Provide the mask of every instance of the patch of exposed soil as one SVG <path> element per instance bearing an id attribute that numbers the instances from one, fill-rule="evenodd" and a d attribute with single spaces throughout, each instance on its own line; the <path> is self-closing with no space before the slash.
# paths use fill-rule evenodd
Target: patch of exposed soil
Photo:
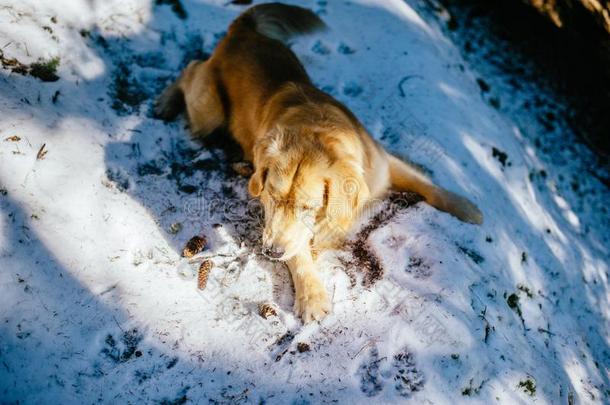
<path id="1" fill-rule="evenodd" d="M 346 242 L 345 247 L 351 254 L 349 258 L 342 258 L 343 264 L 352 283 L 352 286 L 356 284 L 357 275 L 362 275 L 362 281 L 364 286 L 369 287 L 382 278 L 384 271 L 380 261 L 373 250 L 368 246 L 368 239 L 371 233 L 387 224 L 400 211 L 422 201 L 422 197 L 414 193 L 406 192 L 392 192 L 385 200 L 378 213 L 369 220 L 367 225 L 358 232 L 353 239 Z"/>

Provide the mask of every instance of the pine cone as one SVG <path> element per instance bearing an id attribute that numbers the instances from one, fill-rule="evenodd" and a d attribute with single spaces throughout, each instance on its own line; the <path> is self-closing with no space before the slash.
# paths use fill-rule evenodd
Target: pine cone
<path id="1" fill-rule="evenodd" d="M 271 316 L 277 316 L 277 312 L 276 311 L 270 304 L 266 303 L 259 305 L 259 315 L 265 319 L 269 318 Z"/>
<path id="2" fill-rule="evenodd" d="M 193 256 L 202 251 L 205 246 L 207 241 L 206 241 L 205 237 L 201 236 L 194 236 L 188 241 L 183 250 L 182 256 L 189 258 Z"/>
<path id="3" fill-rule="evenodd" d="M 206 259 L 201 264 L 199 268 L 198 275 L 198 289 L 202 290 L 206 288 L 209 272 L 213 267 L 214 265 L 213 261 Z"/>

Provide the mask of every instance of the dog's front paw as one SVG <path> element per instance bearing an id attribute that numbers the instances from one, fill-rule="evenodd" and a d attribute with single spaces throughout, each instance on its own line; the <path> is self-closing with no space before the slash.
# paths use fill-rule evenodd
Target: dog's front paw
<path id="1" fill-rule="evenodd" d="M 331 311 L 331 304 L 324 286 L 319 280 L 312 281 L 310 280 L 306 285 L 302 286 L 301 291 L 298 291 L 296 296 L 294 310 L 297 315 L 301 317 L 304 323 L 308 323 L 314 320 L 321 320 Z"/>

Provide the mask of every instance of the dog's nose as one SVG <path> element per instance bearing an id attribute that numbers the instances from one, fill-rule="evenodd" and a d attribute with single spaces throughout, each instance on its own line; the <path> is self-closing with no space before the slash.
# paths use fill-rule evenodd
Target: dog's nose
<path id="1" fill-rule="evenodd" d="M 274 246 L 266 246 L 268 247 L 263 247 L 262 251 L 264 255 L 272 259 L 278 259 L 284 255 L 285 251 L 281 248 Z"/>

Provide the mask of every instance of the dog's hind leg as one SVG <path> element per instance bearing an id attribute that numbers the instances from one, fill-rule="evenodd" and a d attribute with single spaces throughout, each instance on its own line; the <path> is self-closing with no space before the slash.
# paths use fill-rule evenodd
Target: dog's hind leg
<path id="1" fill-rule="evenodd" d="M 184 71 L 180 80 L 180 87 L 184 95 L 191 133 L 196 137 L 205 137 L 221 126 L 225 123 L 225 115 L 223 105 L 218 91 L 216 79 L 208 61 L 205 62 L 195 61 L 190 63 Z"/>
<path id="2" fill-rule="evenodd" d="M 422 195 L 427 203 L 440 210 L 447 212 L 465 222 L 476 224 L 481 224 L 483 221 L 483 216 L 480 210 L 471 202 L 467 199 L 454 193 L 437 186 L 421 172 L 406 163 L 391 155 L 388 155 L 390 166 L 390 179 L 392 189 L 400 191 L 412 191 Z"/>
<path id="3" fill-rule="evenodd" d="M 159 117 L 165 119 L 172 119 L 185 108 L 187 113 L 191 132 L 195 137 L 205 137 L 224 124 L 225 120 L 224 108 L 219 95 L 216 81 L 209 66 L 209 62 L 193 61 L 184 70 L 176 82 L 167 87 L 157 100 L 154 113 Z"/>
<path id="4" fill-rule="evenodd" d="M 185 110 L 185 102 L 183 93 L 179 85 L 179 79 L 165 88 L 159 97 L 155 101 L 153 109 L 154 117 L 167 121 L 174 120 L 179 114 Z"/>

